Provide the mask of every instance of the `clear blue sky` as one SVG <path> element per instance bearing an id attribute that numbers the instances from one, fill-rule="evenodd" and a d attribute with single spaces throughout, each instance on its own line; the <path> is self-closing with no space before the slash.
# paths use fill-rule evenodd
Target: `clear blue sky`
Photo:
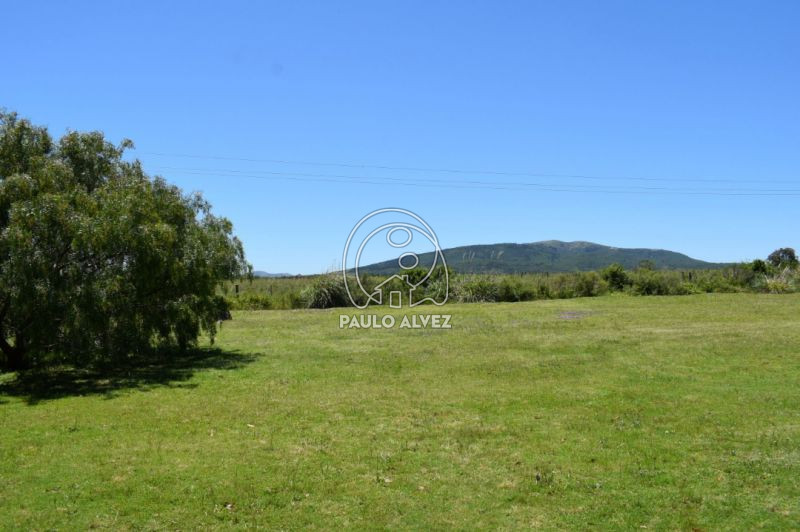
<path id="1" fill-rule="evenodd" d="M 231 218 L 256 269 L 306 274 L 338 266 L 347 233 L 364 213 L 383 206 L 407 207 L 424 217 L 436 231 L 443 246 L 556 239 L 593 241 L 623 247 L 654 247 L 676 250 L 704 260 L 729 261 L 762 257 L 779 246 L 800 247 L 799 196 L 732 196 L 665 193 L 663 189 L 731 191 L 800 190 L 800 7 L 799 1 L 639 2 L 436 2 L 182 2 L 11 2 L 2 8 L 0 105 L 46 125 L 58 136 L 67 129 L 102 129 L 112 141 L 131 137 L 148 172 L 161 174 L 186 190 L 201 190 L 219 213 Z M 478 174 L 266 163 L 266 159 L 381 166 L 481 170 Z M 637 178 L 625 180 L 489 174 L 485 171 Z M 327 181 L 285 173 L 348 176 Z M 202 155 L 229 159 L 166 157 L 154 153 Z M 501 182 L 544 184 L 496 188 L 483 184 Z M 350 176 L 370 177 L 370 183 L 357 183 Z"/>

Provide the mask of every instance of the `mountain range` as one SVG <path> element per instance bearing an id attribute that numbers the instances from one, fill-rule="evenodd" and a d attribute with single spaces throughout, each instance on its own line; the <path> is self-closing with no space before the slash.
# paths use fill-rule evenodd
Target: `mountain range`
<path id="1" fill-rule="evenodd" d="M 674 251 L 639 248 L 618 248 L 584 241 L 568 242 L 552 240 L 524 244 L 506 243 L 463 246 L 444 249 L 443 253 L 448 266 L 458 273 L 516 273 L 588 271 L 601 269 L 613 263 L 617 263 L 628 269 L 636 268 L 643 261 L 651 261 L 656 269 L 712 269 L 722 267 L 726 264 L 705 262 Z M 389 260 L 361 267 L 363 271 L 376 274 L 392 274 L 398 271 L 397 260 Z M 420 264 L 431 264 L 433 252 L 420 255 Z"/>
<path id="2" fill-rule="evenodd" d="M 254 277 L 276 278 L 283 277 L 291 277 L 295 275 L 286 273 L 271 273 L 264 271 L 256 270 L 252 272 Z"/>

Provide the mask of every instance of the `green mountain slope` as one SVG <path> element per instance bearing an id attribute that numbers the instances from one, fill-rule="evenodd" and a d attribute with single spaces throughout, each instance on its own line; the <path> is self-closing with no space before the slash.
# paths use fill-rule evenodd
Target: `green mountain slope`
<path id="1" fill-rule="evenodd" d="M 540 272 L 565 272 L 584 271 L 601 269 L 613 263 L 618 263 L 629 269 L 637 267 L 641 261 L 647 260 L 652 261 L 657 269 L 700 269 L 717 268 L 725 265 L 693 259 L 683 254 L 666 250 L 648 249 L 618 248 L 587 242 L 542 241 L 533 243 L 521 244 L 504 243 L 500 244 L 463 246 L 443 250 L 448 266 L 459 273 L 517 273 Z M 362 270 L 376 274 L 391 274 L 398 270 L 396 259 L 366 266 Z M 420 255 L 420 264 L 430 263 L 431 253 Z"/>

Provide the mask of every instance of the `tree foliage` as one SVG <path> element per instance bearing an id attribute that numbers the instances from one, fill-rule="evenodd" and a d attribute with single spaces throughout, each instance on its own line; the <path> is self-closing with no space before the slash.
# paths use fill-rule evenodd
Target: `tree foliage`
<path id="1" fill-rule="evenodd" d="M 777 268 L 784 268 L 786 267 L 793 268 L 798 265 L 798 260 L 794 248 L 780 248 L 769 255 L 767 261 Z"/>
<path id="2" fill-rule="evenodd" d="M 601 271 L 601 276 L 608 284 L 610 289 L 620 291 L 624 290 L 630 283 L 630 279 L 623 266 L 617 263 L 615 263 L 610 265 Z"/>
<path id="3" fill-rule="evenodd" d="M 115 147 L 99 132 L 69 132 L 56 143 L 44 127 L 38 127 L 12 113 L 0 112 L 0 348 L 4 368 L 15 369 L 55 360 L 83 364 L 133 357 L 167 344 L 185 347 L 195 342 L 202 330 L 214 336 L 217 317 L 227 308 L 224 300 L 215 294 L 218 282 L 251 274 L 240 242 L 232 233 L 232 223 L 212 214 L 208 203 L 198 194 L 186 195 L 163 179 L 147 177 L 138 161 L 123 161 L 123 151 L 133 145 L 128 140 Z"/>
<path id="4" fill-rule="evenodd" d="M 769 273 L 769 265 L 764 260 L 758 259 L 754 259 L 750 265 L 751 270 L 755 273 L 759 274 L 763 274 L 765 275 Z"/>

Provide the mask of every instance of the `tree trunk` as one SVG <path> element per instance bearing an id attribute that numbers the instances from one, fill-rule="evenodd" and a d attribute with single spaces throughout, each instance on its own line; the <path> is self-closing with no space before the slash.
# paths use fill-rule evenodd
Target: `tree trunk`
<path id="1" fill-rule="evenodd" d="M 24 351 L 15 349 L 10 353 L 6 353 L 6 362 L 5 367 L 10 371 L 16 371 L 23 370 L 27 368 L 27 362 L 24 356 Z"/>
<path id="2" fill-rule="evenodd" d="M 5 361 L 3 364 L 4 369 L 11 371 L 16 371 L 28 368 L 27 367 L 27 361 L 25 355 L 24 342 L 20 342 L 21 338 L 17 338 L 18 345 L 12 346 L 10 345 L 4 335 L 0 334 L 0 347 L 5 357 Z"/>

